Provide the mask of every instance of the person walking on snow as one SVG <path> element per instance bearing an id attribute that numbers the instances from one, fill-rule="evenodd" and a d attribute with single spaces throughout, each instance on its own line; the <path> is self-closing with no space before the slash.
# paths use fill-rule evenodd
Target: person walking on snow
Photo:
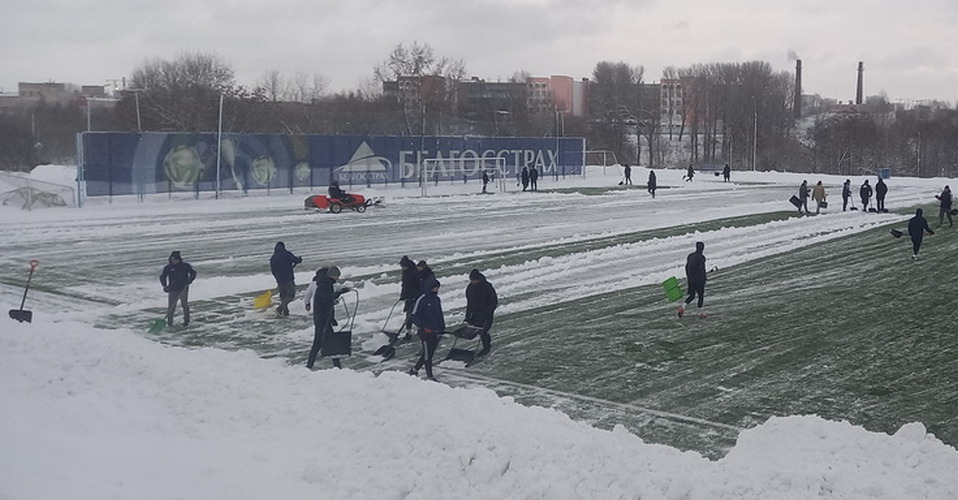
<path id="1" fill-rule="evenodd" d="M 530 176 L 528 168 L 524 166 L 521 171 L 521 177 L 522 191 L 525 192 L 529 186 Z"/>
<path id="2" fill-rule="evenodd" d="M 952 207 L 952 194 L 948 185 L 946 185 L 940 195 L 936 195 L 936 199 L 940 200 L 939 215 L 939 222 L 938 226 L 939 228 L 943 226 L 944 218 L 946 214 L 949 222 L 949 227 L 953 227 L 953 222 L 951 213 Z"/>
<path id="3" fill-rule="evenodd" d="M 798 197 L 800 201 L 798 208 L 798 213 L 801 214 L 804 207 L 804 211 L 806 215 L 810 213 L 807 204 L 808 199 L 809 195 L 809 189 L 807 185 L 807 181 L 804 179 L 799 188 L 798 193 Z"/>
<path id="4" fill-rule="evenodd" d="M 270 259 L 270 266 L 271 272 L 277 283 L 280 299 L 280 304 L 276 309 L 278 316 L 289 316 L 288 304 L 294 300 L 296 291 L 295 286 L 294 269 L 297 264 L 302 263 L 302 258 L 287 250 L 284 243 L 281 241 L 275 244 L 274 248 L 274 252 Z"/>
<path id="5" fill-rule="evenodd" d="M 167 326 L 172 326 L 177 302 L 181 304 L 184 318 L 183 327 L 188 326 L 190 321 L 190 312 L 188 300 L 189 285 L 195 280 L 197 274 L 190 264 L 183 261 L 179 251 L 172 251 L 168 259 L 168 263 L 163 269 L 159 279 L 164 291 L 168 294 L 168 307 L 166 317 Z"/>
<path id="6" fill-rule="evenodd" d="M 335 266 L 321 267 L 316 273 L 305 293 L 303 300 L 307 311 L 312 309 L 314 324 L 314 337 L 312 346 L 309 353 L 306 365 L 308 369 L 313 369 L 315 361 L 321 350 L 325 337 L 333 333 L 333 327 L 336 323 L 334 315 L 335 303 L 340 296 L 350 290 L 348 287 L 334 287 L 341 274 L 339 268 Z M 333 365 L 337 368 L 341 368 L 340 359 L 333 359 Z"/>
<path id="7" fill-rule="evenodd" d="M 843 211 L 847 211 L 848 203 L 852 196 L 850 184 L 850 179 L 846 179 L 843 185 L 842 191 L 843 205 Z"/>
<path id="8" fill-rule="evenodd" d="M 687 174 L 682 178 L 688 182 L 692 182 L 695 173 L 692 164 L 689 164 L 687 171 Z"/>
<path id="9" fill-rule="evenodd" d="M 723 177 L 723 182 L 729 182 L 730 180 L 730 168 L 729 164 L 725 163 L 722 173 Z"/>
<path id="10" fill-rule="evenodd" d="M 656 175 L 654 171 L 650 170 L 648 179 L 647 184 L 647 190 L 651 195 L 654 200 L 655 197 L 655 193 L 657 186 L 657 182 Z"/>
<path id="11" fill-rule="evenodd" d="M 482 193 L 487 193 L 487 186 L 490 180 L 488 173 L 484 170 L 483 169 L 481 178 L 482 180 Z"/>
<path id="12" fill-rule="evenodd" d="M 420 273 L 413 261 L 407 256 L 403 256 L 400 261 L 402 272 L 400 300 L 404 301 L 403 311 L 405 314 L 405 318 L 403 328 L 406 332 L 403 340 L 410 340 L 412 330 L 411 313 L 417 299 L 421 292 L 421 288 Z"/>
<path id="13" fill-rule="evenodd" d="M 688 285 L 689 294 L 684 303 L 679 306 L 677 315 L 681 318 L 684 314 L 686 309 L 697 296 L 697 307 L 699 310 L 698 317 L 706 317 L 705 313 L 700 310 L 704 304 L 704 297 L 706 278 L 706 258 L 703 252 L 706 245 L 702 242 L 696 242 L 696 251 L 688 255 L 687 262 L 685 267 Z"/>
<path id="14" fill-rule="evenodd" d="M 887 185 L 880 176 L 875 186 L 875 190 L 876 208 L 877 212 L 886 212 L 885 205 L 884 201 L 888 190 Z"/>
<path id="15" fill-rule="evenodd" d="M 812 198 L 816 204 L 816 214 L 818 215 L 823 204 L 826 200 L 826 196 L 825 189 L 821 181 L 818 182 L 812 191 Z"/>
<path id="16" fill-rule="evenodd" d="M 488 354 L 491 348 L 491 337 L 489 332 L 494 320 L 494 312 L 498 304 L 498 299 L 495 289 L 482 273 L 476 269 L 472 269 L 469 275 L 470 282 L 465 291 L 467 302 L 466 314 L 465 319 L 467 323 L 482 328 L 479 334 L 483 347 L 477 355 L 482 356 Z"/>
<path id="17" fill-rule="evenodd" d="M 425 291 L 417 300 L 412 313 L 412 321 L 419 329 L 418 334 L 422 345 L 422 349 L 419 358 L 414 367 L 409 370 L 408 374 L 418 376 L 419 369 L 425 366 L 428 380 L 437 381 L 433 374 L 432 367 L 434 354 L 439 342 L 439 336 L 445 331 L 445 325 L 440 296 L 437 295 L 441 284 L 434 278 L 430 277 L 424 285 Z"/>
<path id="18" fill-rule="evenodd" d="M 529 174 L 530 186 L 530 191 L 537 191 L 537 181 L 539 177 L 539 171 L 534 165 L 530 170 Z"/>
<path id="19" fill-rule="evenodd" d="M 913 251 L 912 260 L 917 260 L 919 252 L 924 235 L 926 232 L 930 235 L 936 234 L 929 228 L 927 221 L 923 216 L 923 209 L 917 208 L 915 217 L 909 220 L 908 227 L 908 231 L 913 244 Z"/>
<path id="20" fill-rule="evenodd" d="M 863 184 L 860 188 L 860 196 L 863 206 L 863 211 L 868 211 L 868 204 L 873 192 L 871 187 L 866 179 Z"/>
<path id="21" fill-rule="evenodd" d="M 625 185 L 633 185 L 631 177 L 632 170 L 631 166 L 627 163 L 624 166 L 624 181 L 623 181 Z"/>

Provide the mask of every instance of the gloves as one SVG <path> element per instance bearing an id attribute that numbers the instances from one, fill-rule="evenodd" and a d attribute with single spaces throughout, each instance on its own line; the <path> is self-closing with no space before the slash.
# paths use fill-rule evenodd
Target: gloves
<path id="1" fill-rule="evenodd" d="M 169 293 L 169 287 L 164 285 L 163 290 L 165 293 Z"/>
<path id="2" fill-rule="evenodd" d="M 340 293 L 346 293 L 352 290 L 351 289 L 351 288 L 345 286 L 340 289 Z"/>

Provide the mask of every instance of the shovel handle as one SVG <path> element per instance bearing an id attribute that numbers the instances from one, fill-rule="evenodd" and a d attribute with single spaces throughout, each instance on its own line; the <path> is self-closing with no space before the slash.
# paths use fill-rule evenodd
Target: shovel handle
<path id="1" fill-rule="evenodd" d="M 31 271 L 35 270 L 39 265 L 40 263 L 38 260 L 34 259 L 29 261 L 29 264 L 31 268 Z"/>

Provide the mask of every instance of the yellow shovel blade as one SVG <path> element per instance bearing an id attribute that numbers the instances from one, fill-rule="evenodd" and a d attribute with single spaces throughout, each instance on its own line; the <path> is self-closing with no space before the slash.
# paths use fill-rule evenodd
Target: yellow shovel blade
<path id="1" fill-rule="evenodd" d="M 273 294 L 272 290 L 268 290 L 255 298 L 253 302 L 254 309 L 263 309 L 268 308 L 271 304 Z"/>

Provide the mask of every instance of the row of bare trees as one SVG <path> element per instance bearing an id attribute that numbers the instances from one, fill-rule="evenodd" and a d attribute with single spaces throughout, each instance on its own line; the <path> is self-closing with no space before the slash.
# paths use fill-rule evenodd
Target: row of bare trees
<path id="1" fill-rule="evenodd" d="M 185 53 L 171 60 L 149 59 L 133 70 L 130 88 L 121 92 L 113 110 L 94 109 L 89 121 L 80 107 L 40 104 L 25 114 L 0 116 L 0 167 L 23 168 L 42 162 L 69 161 L 74 153 L 76 132 L 84 130 L 88 120 L 94 130 L 213 131 L 219 126 L 220 98 L 223 102 L 223 130 L 237 133 L 434 135 L 585 136 L 589 149 L 613 151 L 619 160 L 659 167 L 684 166 L 690 163 L 728 163 L 738 170 L 750 168 L 841 173 L 871 172 L 886 166 L 911 175 L 953 175 L 958 172 L 958 120 L 953 109 L 927 109 L 893 112 L 890 107 L 820 115 L 810 126 L 792 118 L 793 78 L 789 72 L 775 72 L 768 62 L 721 63 L 665 68 L 661 80 L 681 83 L 681 107 L 671 116 L 678 122 L 669 124 L 662 114 L 672 96 L 663 92 L 660 84 L 645 84 L 643 66 L 603 60 L 595 65 L 589 85 L 588 117 L 560 116 L 545 102 L 532 105 L 524 83 L 530 75 L 520 70 L 513 75 L 509 94 L 480 88 L 497 84 L 471 80 L 485 99 L 463 107 L 455 85 L 468 75 L 463 61 L 437 54 L 428 44 L 397 45 L 372 72 L 372 77 L 356 91 L 329 94 L 327 81 L 320 74 L 266 72 L 253 87 L 239 85 L 231 66 L 220 57 L 206 53 Z"/>

